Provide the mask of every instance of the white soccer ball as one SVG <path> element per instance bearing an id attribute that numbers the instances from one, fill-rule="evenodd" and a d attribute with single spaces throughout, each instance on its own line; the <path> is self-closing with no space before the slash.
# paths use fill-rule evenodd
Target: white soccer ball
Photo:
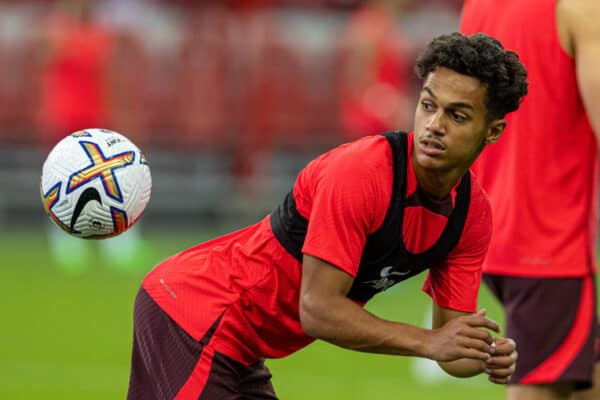
<path id="1" fill-rule="evenodd" d="M 152 183 L 150 169 L 146 160 L 139 148 L 123 135 L 113 131 L 104 129 L 86 129 L 75 132 L 61 140 L 51 151 L 44 163 L 41 178 L 40 193 L 44 209 L 54 223 L 68 233 L 76 237 L 92 239 L 108 238 L 120 234 L 135 224 L 142 214 L 150 198 Z"/>

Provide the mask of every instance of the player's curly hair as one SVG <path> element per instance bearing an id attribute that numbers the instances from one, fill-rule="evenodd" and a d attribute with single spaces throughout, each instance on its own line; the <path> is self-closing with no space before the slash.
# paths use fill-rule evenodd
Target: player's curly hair
<path id="1" fill-rule="evenodd" d="M 487 94 L 486 101 L 488 121 L 499 118 L 503 118 L 507 113 L 517 110 L 528 89 L 527 72 L 516 53 L 505 49 L 499 41 L 487 35 L 480 33 L 469 36 L 457 32 L 439 36 L 433 39 L 422 54 L 418 57 L 415 67 L 415 72 L 421 80 L 438 67 L 444 67 L 465 75 L 472 76 L 487 85 Z"/>

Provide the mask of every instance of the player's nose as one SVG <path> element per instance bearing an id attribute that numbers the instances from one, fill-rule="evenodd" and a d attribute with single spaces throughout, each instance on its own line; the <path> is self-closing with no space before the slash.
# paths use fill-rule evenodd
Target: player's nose
<path id="1" fill-rule="evenodd" d="M 428 116 L 425 127 L 429 132 L 437 134 L 444 134 L 444 126 L 443 110 L 440 109 Z"/>

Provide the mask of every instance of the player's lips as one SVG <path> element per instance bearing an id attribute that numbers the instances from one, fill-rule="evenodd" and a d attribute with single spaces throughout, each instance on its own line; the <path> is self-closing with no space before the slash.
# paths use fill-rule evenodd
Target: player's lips
<path id="1" fill-rule="evenodd" d="M 419 140 L 419 145 L 420 149 L 423 153 L 427 155 L 432 156 L 438 155 L 442 153 L 446 150 L 446 146 L 439 141 L 430 137 L 426 137 L 428 138 L 423 138 Z"/>

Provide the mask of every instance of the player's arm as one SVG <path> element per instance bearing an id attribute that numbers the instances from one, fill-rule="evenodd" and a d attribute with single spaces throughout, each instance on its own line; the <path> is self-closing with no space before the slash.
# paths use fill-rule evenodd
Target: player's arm
<path id="1" fill-rule="evenodd" d="M 575 61 L 578 84 L 582 99 L 592 126 L 597 138 L 600 138 L 600 22 L 600 2 L 596 0 L 583 0 L 567 1 L 563 0 L 558 3 L 557 16 L 561 42 L 566 51 L 573 57 Z"/>
<path id="2" fill-rule="evenodd" d="M 461 359 L 448 362 L 444 361 L 438 362 L 441 368 L 449 374 L 458 377 L 470 377 L 484 372 L 489 375 L 489 380 L 495 383 L 506 384 L 514 372 L 517 357 L 516 346 L 514 340 L 503 338 L 495 338 L 493 346 L 494 348 L 493 353 L 489 359 L 485 361 L 470 359 Z M 434 329 L 439 329 L 454 319 L 470 314 L 441 307 L 434 303 L 432 317 L 432 325 Z M 481 310 L 476 315 L 485 315 L 485 311 Z"/>
<path id="3" fill-rule="evenodd" d="M 425 329 L 407 324 L 381 319 L 360 307 L 346 296 L 352 285 L 353 279 L 350 275 L 338 268 L 322 260 L 308 255 L 304 255 L 302 280 L 299 306 L 301 324 L 306 334 L 348 349 L 377 353 L 425 357 L 439 361 L 450 361 L 463 358 L 484 361 L 489 359 L 491 348 L 491 336 L 483 328 L 498 330 L 497 324 L 480 314 L 469 315 L 456 318 L 437 329 Z"/>

